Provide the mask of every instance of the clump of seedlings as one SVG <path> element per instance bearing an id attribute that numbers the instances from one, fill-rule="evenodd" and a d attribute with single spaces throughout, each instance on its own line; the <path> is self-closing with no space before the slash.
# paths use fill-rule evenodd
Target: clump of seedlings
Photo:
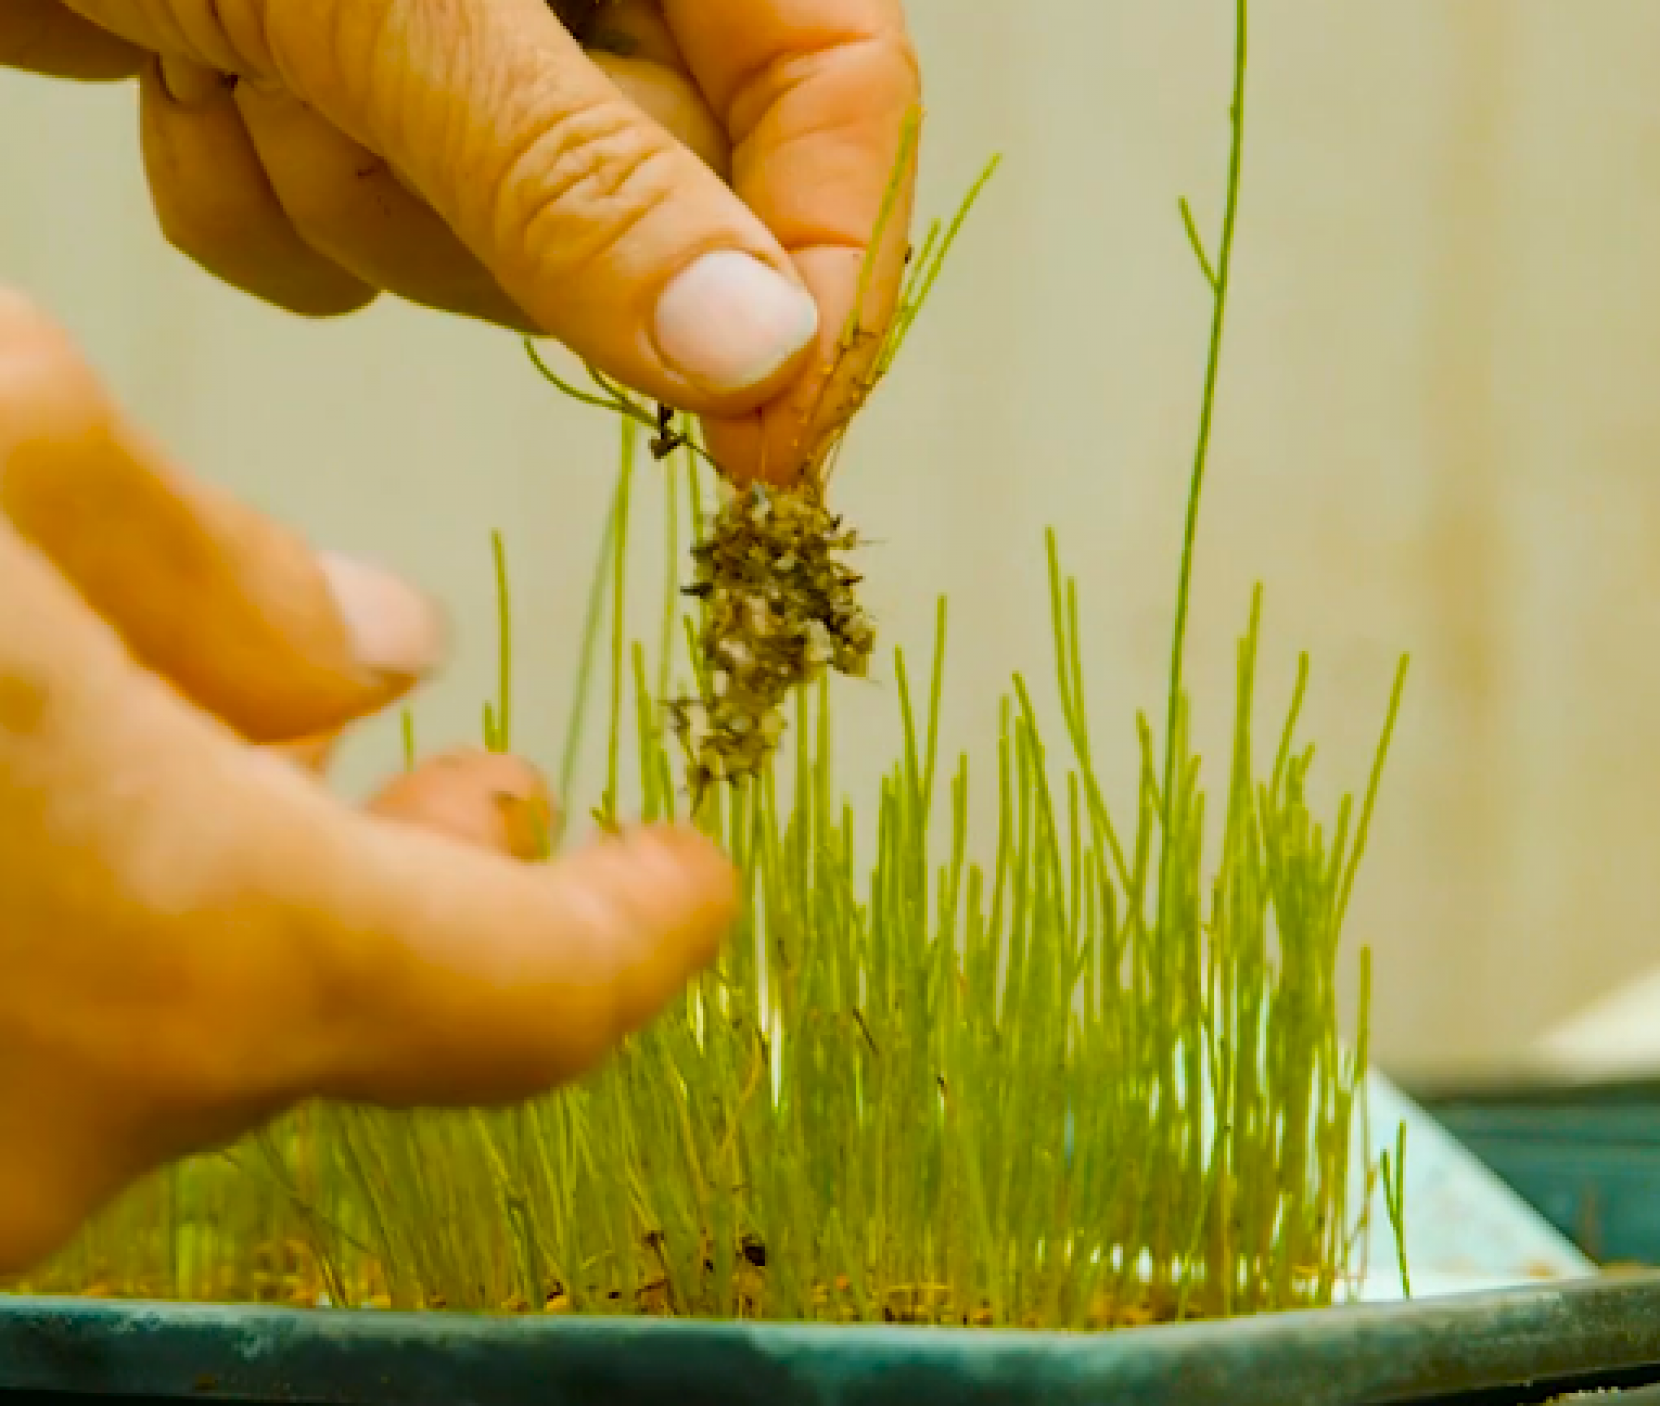
<path id="1" fill-rule="evenodd" d="M 169 1169 L 124 1199 L 25 1287 L 31 1291 L 488 1312 L 634 1314 L 1091 1329 L 1332 1303 L 1354 1272 L 1370 1197 L 1351 1205 L 1351 1162 L 1364 1116 L 1366 969 L 1355 1044 L 1339 1038 L 1337 952 L 1405 676 L 1401 665 L 1363 799 L 1322 823 L 1308 797 L 1313 751 L 1296 740 L 1308 661 L 1260 769 L 1255 714 L 1260 594 L 1238 648 L 1233 739 L 1213 854 L 1181 680 L 1186 604 L 1231 265 L 1243 126 L 1242 0 L 1225 230 L 1214 265 L 1188 225 L 1215 304 L 1178 597 L 1163 757 L 1141 719 L 1138 782 L 1124 814 L 1108 803 L 1095 763 L 1078 596 L 1050 536 L 1048 577 L 1060 724 L 1046 728 L 1022 677 L 1000 701 L 997 748 L 982 764 L 939 756 L 947 611 L 942 603 L 926 693 L 914 696 L 903 652 L 893 654 L 900 742 L 865 826 L 838 787 L 828 668 L 864 666 L 872 650 L 836 556 L 847 530 L 800 496 L 736 495 L 709 526 L 707 468 L 692 445 L 605 380 L 571 393 L 623 412 L 623 457 L 584 639 L 560 794 L 573 795 L 577 738 L 609 601 L 609 728 L 602 824 L 621 815 L 619 753 L 631 738 L 640 762 L 635 814 L 649 823 L 679 815 L 684 771 L 696 786 L 701 750 L 677 767 L 663 722 L 677 625 L 705 707 L 791 711 L 791 745 L 772 755 L 747 740 L 718 742 L 724 778 L 693 816 L 731 854 L 746 890 L 745 912 L 719 963 L 581 1085 L 513 1110 L 449 1114 L 309 1106 L 234 1149 Z M 657 668 L 624 631 L 631 479 L 642 426 L 670 464 L 668 574 Z M 503 678 L 485 722 L 492 747 L 511 745 L 507 578 L 499 560 Z M 760 638 L 753 660 L 814 685 L 773 692 L 743 657 L 723 682 L 710 677 L 724 641 Z M 679 503 L 694 526 L 696 622 L 677 588 Z M 801 628 L 709 621 L 757 595 Z M 996 794 L 994 833 L 969 835 L 971 780 Z M 1400 1144 L 1385 1175 L 1398 1234 Z"/>
<path id="2" fill-rule="evenodd" d="M 847 676 L 866 677 L 876 633 L 854 590 L 861 578 L 842 559 L 859 544 L 857 534 L 830 511 L 814 484 L 780 492 L 758 482 L 730 496 L 705 537 L 693 547 L 694 579 L 684 592 L 705 604 L 698 642 L 708 686 L 701 700 L 674 700 L 670 705 L 671 722 L 688 756 L 688 784 L 696 808 L 712 782 L 760 775 L 784 731 L 786 706 L 797 689 L 816 680 L 827 667 Z"/>
<path id="3" fill-rule="evenodd" d="M 827 491 L 847 428 L 889 370 L 935 283 L 960 230 L 996 167 L 995 160 L 982 175 L 948 226 L 933 225 L 920 251 L 909 251 L 910 267 L 890 329 L 879 339 L 863 321 L 872 269 L 869 260 L 816 405 L 803 419 L 803 435 L 783 488 L 754 483 L 729 494 L 693 551 L 694 577 L 686 592 L 705 603 L 698 639 L 700 696 L 672 704 L 672 724 L 688 759 L 688 782 L 695 811 L 712 782 L 760 777 L 784 733 L 786 704 L 793 693 L 816 682 L 827 668 L 856 679 L 867 675 L 876 640 L 874 625 L 857 596 L 861 576 L 844 559 L 860 545 L 859 534 L 828 506 Z M 917 123 L 913 116 L 902 135 L 896 166 L 869 246 L 874 257 L 891 224 L 903 177 L 915 154 Z"/>
<path id="4" fill-rule="evenodd" d="M 589 368 L 597 392 L 578 389 L 552 371 L 531 345 L 530 354 L 541 373 L 566 394 L 652 430 L 651 453 L 660 462 L 684 447 L 714 468 L 724 490 L 719 510 L 701 527 L 692 549 L 692 578 L 684 590 L 703 604 L 696 638 L 698 694 L 665 701 L 670 724 L 686 756 L 686 780 L 695 813 L 714 782 L 738 783 L 761 776 L 784 734 L 788 700 L 830 670 L 856 679 L 867 676 L 876 641 L 875 625 L 857 597 L 861 576 L 848 562 L 862 539 L 828 503 L 828 487 L 849 425 L 890 369 L 943 268 L 952 246 L 998 163 L 991 162 L 948 225 L 933 224 L 921 247 L 908 252 L 909 270 L 892 320 L 880 337 L 865 322 L 874 259 L 892 222 L 904 176 L 915 154 L 919 119 L 914 115 L 906 123 L 853 308 L 815 403 L 801 419 L 802 429 L 782 484 L 733 485 L 665 406 L 652 415 L 612 380 Z"/>

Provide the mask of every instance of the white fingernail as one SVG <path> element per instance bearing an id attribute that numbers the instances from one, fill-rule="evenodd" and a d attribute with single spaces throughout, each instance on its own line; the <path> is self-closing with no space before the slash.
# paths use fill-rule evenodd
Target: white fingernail
<path id="1" fill-rule="evenodd" d="M 673 368 L 702 389 L 723 395 L 747 390 L 768 380 L 799 353 L 818 333 L 818 310 L 810 294 L 752 256 L 734 250 L 707 253 L 678 275 L 661 295 L 654 318 L 658 350 Z"/>
<path id="2" fill-rule="evenodd" d="M 377 674 L 405 678 L 421 678 L 433 670 L 442 658 L 445 633 L 443 619 L 436 607 L 423 595 L 387 571 L 353 557 L 327 552 L 320 554 L 321 566 L 349 635 L 357 661 L 364 668 Z"/>

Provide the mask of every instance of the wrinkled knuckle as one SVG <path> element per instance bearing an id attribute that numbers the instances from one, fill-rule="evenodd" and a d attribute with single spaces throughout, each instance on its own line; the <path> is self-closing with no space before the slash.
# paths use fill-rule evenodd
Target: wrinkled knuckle
<path id="1" fill-rule="evenodd" d="M 915 45 L 908 35 L 899 34 L 868 42 L 861 53 L 849 54 L 843 68 L 847 76 L 875 100 L 866 106 L 870 115 L 891 119 L 894 114 L 906 115 L 920 103 L 923 86 L 921 62 Z"/>
<path id="2" fill-rule="evenodd" d="M 635 227 L 676 197 L 678 164 L 671 140 L 637 117 L 624 103 L 600 104 L 568 115 L 541 130 L 515 153 L 499 178 L 493 224 L 495 248 L 523 251 L 527 273 L 571 275 L 594 265 Z"/>
<path id="3" fill-rule="evenodd" d="M 172 0 L 167 9 L 176 38 L 175 49 L 223 72 L 250 76 L 270 71 L 272 54 L 267 25 L 272 7 L 263 0 Z"/>
<path id="4" fill-rule="evenodd" d="M 266 0 L 253 0 L 265 13 L 262 35 L 269 58 L 269 72 L 292 91 L 303 95 L 307 101 L 326 106 L 335 101 L 358 102 L 365 97 L 365 85 L 402 71 L 396 56 L 407 50 L 408 37 L 399 33 L 400 12 L 395 0 L 358 0 L 337 4 L 279 4 Z M 451 5 L 439 4 L 417 6 L 449 20 Z"/>

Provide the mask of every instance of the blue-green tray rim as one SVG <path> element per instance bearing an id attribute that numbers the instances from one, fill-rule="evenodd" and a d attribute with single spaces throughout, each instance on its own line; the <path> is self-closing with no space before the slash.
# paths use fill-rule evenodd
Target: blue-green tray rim
<path id="1" fill-rule="evenodd" d="M 344 1406 L 590 1406 L 713 1406 L 956 1406 L 1119 1406 L 1383 1406 L 1534 1383 L 1597 1384 L 1623 1371 L 1635 1380 L 1660 1380 L 1660 1274 L 1390 1305 L 1362 1306 L 1094 1335 L 589 1318 L 498 1317 L 170 1305 L 69 1299 L 0 1298 L 0 1397 L 40 1391 L 95 1396 L 322 1403 Z"/>

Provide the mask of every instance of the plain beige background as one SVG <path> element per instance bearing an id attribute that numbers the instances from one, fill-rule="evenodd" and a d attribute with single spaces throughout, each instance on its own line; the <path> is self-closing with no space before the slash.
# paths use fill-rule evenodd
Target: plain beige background
<path id="1" fill-rule="evenodd" d="M 1285 698 L 1296 649 L 1311 650 L 1316 676 L 1308 722 L 1326 789 L 1362 783 L 1397 653 L 1411 650 L 1415 674 L 1349 936 L 1377 950 L 1375 1046 L 1387 1065 L 1406 1072 L 1512 1058 L 1544 1025 L 1660 958 L 1660 408 L 1660 89 L 1660 9 L 1647 0 L 1355 0 L 1336 6 L 1257 0 L 1238 293 L 1202 539 L 1192 671 L 1213 780 L 1228 716 L 1233 648 L 1256 578 L 1268 587 L 1265 727 Z M 1187 192 L 1209 233 L 1221 208 L 1231 4 L 1214 0 L 912 0 L 931 87 L 923 210 L 946 211 L 994 149 L 1008 160 L 914 344 L 856 434 L 840 481 L 843 504 L 882 543 L 868 555 L 871 597 L 889 641 L 924 645 L 937 592 L 950 592 L 955 630 L 947 731 L 984 761 L 999 689 L 1014 666 L 1048 677 L 1041 530 L 1054 522 L 1084 587 L 1097 732 L 1120 797 L 1133 770 L 1135 708 L 1158 705 L 1207 308 L 1175 212 Z M 418 706 L 425 741 L 470 737 L 493 672 L 489 529 L 506 531 L 518 588 L 521 740 L 542 759 L 557 756 L 582 595 L 613 470 L 611 427 L 563 404 L 532 375 L 514 337 L 389 305 L 337 324 L 304 325 L 218 288 L 163 245 L 152 227 L 136 153 L 133 92 L 80 90 L 0 77 L 0 276 L 45 300 L 77 332 L 124 397 L 188 461 L 329 544 L 369 552 L 408 570 L 451 605 L 459 637 L 455 666 Z M 887 673 L 839 697 L 865 755 L 844 751 L 848 787 L 864 794 L 894 739 Z M 394 732 L 382 727 L 353 744 L 341 779 L 356 791 L 397 757 Z M 655 536 L 657 490 L 645 477 L 642 530 Z"/>

